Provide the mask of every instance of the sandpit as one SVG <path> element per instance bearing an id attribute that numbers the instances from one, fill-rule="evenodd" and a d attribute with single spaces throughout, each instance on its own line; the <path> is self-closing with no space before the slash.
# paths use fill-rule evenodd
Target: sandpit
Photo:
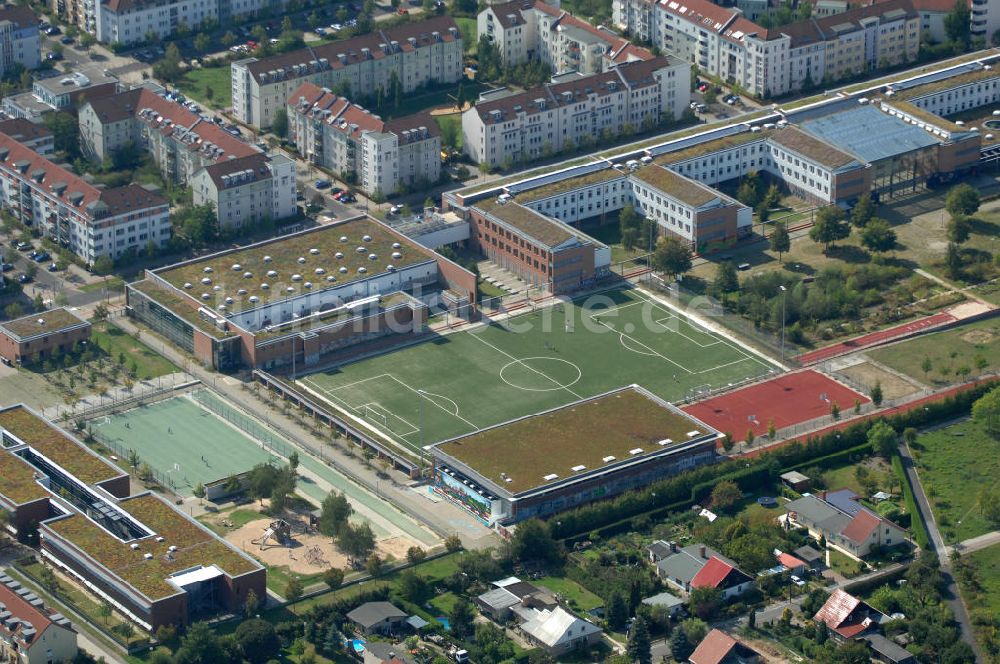
<path id="1" fill-rule="evenodd" d="M 280 546 L 270 539 L 264 548 L 252 542 L 259 539 L 272 520 L 266 516 L 226 533 L 226 540 L 268 566 L 286 566 L 293 572 L 301 574 L 313 574 L 331 567 L 346 569 L 349 564 L 348 557 L 337 549 L 329 538 L 306 528 L 303 520 L 291 520 L 293 542 L 290 547 Z M 404 537 L 392 537 L 376 541 L 376 551 L 381 558 L 405 559 L 407 549 L 418 544 Z"/>

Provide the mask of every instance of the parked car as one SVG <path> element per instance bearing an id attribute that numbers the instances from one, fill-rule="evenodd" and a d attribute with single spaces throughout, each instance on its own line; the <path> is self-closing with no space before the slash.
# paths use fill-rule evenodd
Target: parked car
<path id="1" fill-rule="evenodd" d="M 50 263 L 50 265 L 46 269 L 50 272 L 55 272 L 59 269 L 56 263 Z"/>
<path id="2" fill-rule="evenodd" d="M 61 43 L 65 45 L 70 45 L 74 43 L 74 38 L 70 36 L 65 36 L 60 39 Z"/>
<path id="3" fill-rule="evenodd" d="M 26 284 L 32 281 L 32 277 L 27 274 L 21 273 L 17 275 L 17 281 L 21 284 Z"/>
<path id="4" fill-rule="evenodd" d="M 331 187 L 332 183 L 330 180 L 323 179 L 315 180 L 314 187 L 317 189 L 325 189 Z"/>
<path id="5" fill-rule="evenodd" d="M 7 272 L 13 269 L 15 265 L 8 263 L 0 263 L 0 272 Z"/>
<path id="6" fill-rule="evenodd" d="M 796 575 L 791 575 L 790 579 L 796 586 L 802 587 L 806 585 L 806 582 Z"/>
<path id="7" fill-rule="evenodd" d="M 50 61 L 58 61 L 63 59 L 63 55 L 58 52 L 50 52 L 46 54 L 46 59 Z"/>
<path id="8" fill-rule="evenodd" d="M 737 269 L 741 271 L 746 271 L 751 269 L 751 265 L 752 264 L 745 262 L 738 264 Z"/>
<path id="9" fill-rule="evenodd" d="M 392 205 L 389 210 L 390 214 L 399 214 L 402 208 L 398 205 Z"/>
<path id="10" fill-rule="evenodd" d="M 314 31 L 317 35 L 322 37 L 326 35 L 326 31 L 325 29 L 321 27 L 317 27 Z"/>
<path id="11" fill-rule="evenodd" d="M 332 197 L 335 197 L 345 191 L 343 188 L 339 187 L 332 187 L 329 193 Z"/>
<path id="12" fill-rule="evenodd" d="M 45 34 L 49 36 L 55 36 L 61 34 L 61 29 L 56 26 L 51 26 L 45 29 Z"/>
<path id="13" fill-rule="evenodd" d="M 33 256 L 33 260 L 39 263 L 42 263 L 51 259 L 51 255 L 46 251 L 42 251 L 37 253 Z"/>
<path id="14" fill-rule="evenodd" d="M 32 248 L 31 243 L 21 241 L 16 243 L 15 248 L 20 251 L 25 251 Z"/>
<path id="15" fill-rule="evenodd" d="M 352 203 L 357 201 L 356 196 L 349 192 L 347 192 L 341 196 L 339 200 L 342 203 Z"/>

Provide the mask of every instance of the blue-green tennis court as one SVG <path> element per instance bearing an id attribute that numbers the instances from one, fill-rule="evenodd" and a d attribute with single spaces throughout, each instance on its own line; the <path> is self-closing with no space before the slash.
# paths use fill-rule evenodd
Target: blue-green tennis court
<path id="1" fill-rule="evenodd" d="M 121 413 L 92 420 L 89 425 L 97 440 L 111 449 L 118 456 L 120 465 L 127 462 L 128 450 L 134 449 L 141 460 L 153 468 L 159 481 L 165 483 L 180 495 L 191 495 L 193 488 L 200 483 L 204 485 L 249 470 L 259 463 L 271 461 L 285 463 L 260 444 L 201 404 L 210 393 L 202 390 L 143 406 Z"/>

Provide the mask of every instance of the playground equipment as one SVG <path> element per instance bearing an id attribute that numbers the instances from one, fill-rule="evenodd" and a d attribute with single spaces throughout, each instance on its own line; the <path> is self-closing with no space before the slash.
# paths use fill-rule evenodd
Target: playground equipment
<path id="1" fill-rule="evenodd" d="M 260 546 L 260 550 L 267 550 L 269 539 L 277 543 L 272 546 L 290 546 L 292 541 L 291 530 L 291 525 L 283 519 L 278 519 L 271 522 L 264 530 L 262 536 L 258 539 L 251 540 L 252 543 Z"/>

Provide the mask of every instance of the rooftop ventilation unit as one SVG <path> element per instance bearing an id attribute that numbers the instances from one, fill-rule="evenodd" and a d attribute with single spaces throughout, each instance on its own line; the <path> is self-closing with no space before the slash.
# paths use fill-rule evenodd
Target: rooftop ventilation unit
<path id="1" fill-rule="evenodd" d="M 640 454 L 642 454 L 644 450 L 641 448 L 636 448 L 629 450 L 629 454 L 633 456 Z"/>
<path id="2" fill-rule="evenodd" d="M 615 456 L 610 455 L 604 457 L 603 460 L 604 463 L 608 463 L 612 462 L 616 460 Z"/>
<path id="3" fill-rule="evenodd" d="M 552 473 L 553 474 L 548 474 L 543 477 L 544 482 L 545 481 L 551 481 L 559 478 L 557 477 L 560 477 L 556 474 Z"/>

